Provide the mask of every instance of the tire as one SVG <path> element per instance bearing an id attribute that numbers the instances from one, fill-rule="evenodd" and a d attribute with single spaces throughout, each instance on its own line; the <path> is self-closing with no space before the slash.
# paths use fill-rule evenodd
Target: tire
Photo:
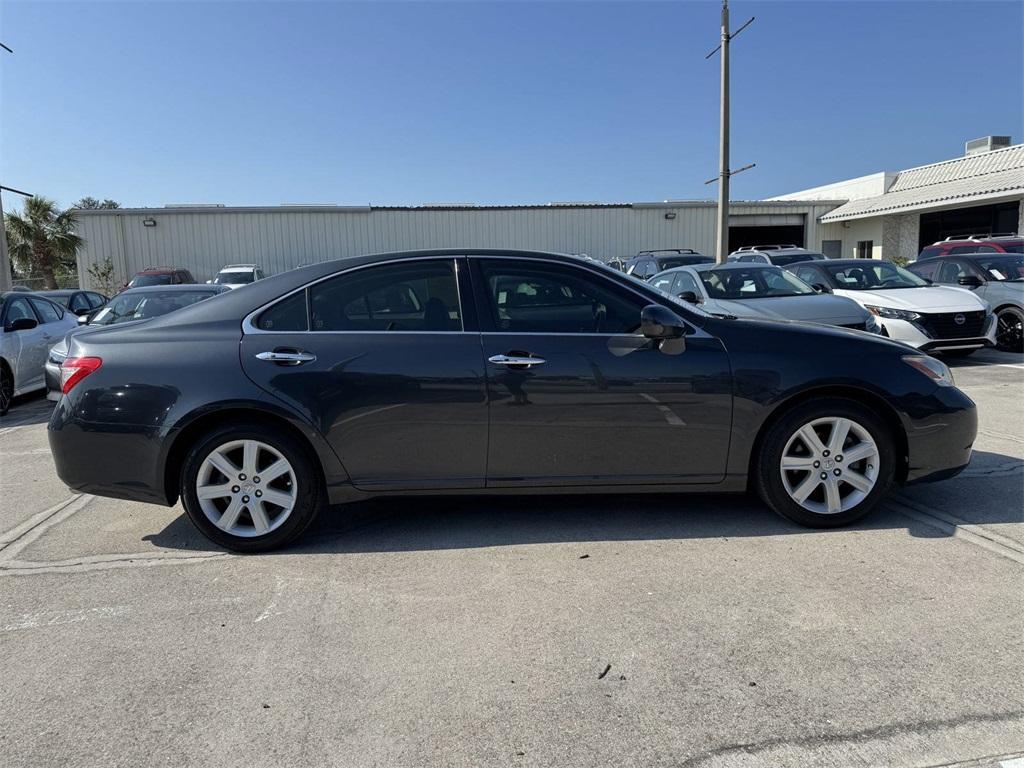
<path id="1" fill-rule="evenodd" d="M 764 436 L 754 467 L 755 487 L 760 497 L 773 511 L 801 525 L 817 528 L 841 527 L 860 519 L 872 511 L 891 485 L 895 473 L 896 457 L 894 439 L 889 428 L 868 408 L 853 400 L 828 397 L 808 401 L 796 406 L 772 425 Z M 840 449 L 850 455 L 837 454 L 831 440 L 834 426 L 842 426 L 849 423 L 846 439 Z M 809 445 L 814 439 L 801 436 L 801 430 L 812 428 L 820 443 L 815 447 Z M 782 470 L 784 456 L 790 469 Z"/>
<path id="2" fill-rule="evenodd" d="M 186 513 L 199 530 L 213 542 L 236 552 L 261 552 L 280 548 L 299 537 L 316 517 L 324 503 L 325 490 L 315 458 L 307 446 L 279 429 L 255 423 L 243 423 L 217 428 L 199 438 L 186 455 L 180 475 L 180 493 Z"/>
<path id="3" fill-rule="evenodd" d="M 1000 351 L 1020 353 L 1024 350 L 1024 310 L 1013 306 L 1008 306 L 997 311 L 997 328 L 996 333 L 997 347 Z"/>
<path id="4" fill-rule="evenodd" d="M 6 363 L 0 362 L 0 417 L 8 413 L 13 398 L 14 386 L 13 376 Z"/>

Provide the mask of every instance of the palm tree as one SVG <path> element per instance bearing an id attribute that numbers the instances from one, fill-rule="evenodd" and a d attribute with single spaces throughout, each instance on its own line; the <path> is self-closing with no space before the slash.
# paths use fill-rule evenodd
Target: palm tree
<path id="1" fill-rule="evenodd" d="M 84 240 L 73 231 L 76 221 L 73 210 L 60 211 L 53 200 L 44 197 L 34 196 L 26 200 L 22 214 L 8 213 L 5 221 L 11 257 L 16 263 L 33 271 L 41 272 L 47 289 L 57 289 L 56 271 L 59 266 L 69 266 L 74 264 L 77 252 L 84 244 Z"/>

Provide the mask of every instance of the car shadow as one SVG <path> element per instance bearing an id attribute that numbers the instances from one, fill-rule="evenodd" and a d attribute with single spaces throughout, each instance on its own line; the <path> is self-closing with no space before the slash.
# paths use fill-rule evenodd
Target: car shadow
<path id="1" fill-rule="evenodd" d="M 40 391 L 14 397 L 7 415 L 0 416 L 0 430 L 11 427 L 44 424 L 48 422 L 53 411 L 55 403 L 46 399 L 44 389 Z"/>
<path id="2" fill-rule="evenodd" d="M 755 537 L 782 535 L 836 535 L 854 531 L 903 529 L 916 538 L 944 538 L 955 534 L 955 526 L 926 523 L 898 512 L 901 499 L 913 499 L 914 487 L 898 490 L 861 524 L 837 529 L 806 529 L 774 514 L 752 495 L 698 494 L 635 495 L 535 495 L 379 498 L 326 509 L 299 541 L 275 554 L 322 553 L 342 554 L 460 549 L 552 543 L 586 544 L 592 542 Z M 997 466 L 1013 470 L 990 478 L 968 477 L 945 481 L 952 486 L 979 480 L 987 485 L 1002 484 L 1007 493 L 1024 486 L 1024 459 L 976 451 L 974 466 Z M 217 551 L 182 514 L 158 533 L 143 538 L 166 549 Z M 1024 522 L 1024 513 L 1019 505 L 1000 503 L 996 494 L 978 495 L 979 511 L 986 524 Z M 971 515 L 959 516 L 969 523 Z"/>

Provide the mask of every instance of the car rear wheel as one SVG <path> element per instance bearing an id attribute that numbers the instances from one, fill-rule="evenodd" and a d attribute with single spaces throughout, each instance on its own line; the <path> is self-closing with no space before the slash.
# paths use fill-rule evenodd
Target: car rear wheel
<path id="1" fill-rule="evenodd" d="M 189 452 L 183 465 L 180 482 L 183 505 L 192 522 L 211 540 L 232 550 L 243 552 L 265 551 L 281 547 L 298 537 L 314 519 L 323 503 L 324 494 L 318 472 L 308 450 L 290 435 L 275 429 L 253 424 L 218 428 L 204 436 Z"/>
<path id="2" fill-rule="evenodd" d="M 997 348 L 1002 351 L 1013 352 L 1019 352 L 1024 351 L 1024 311 L 1016 307 L 1006 307 L 998 311 L 996 332 Z"/>
<path id="3" fill-rule="evenodd" d="M 6 415 L 13 399 L 14 385 L 13 376 L 6 364 L 0 361 L 0 416 Z"/>
<path id="4" fill-rule="evenodd" d="M 801 404 L 785 415 L 771 427 L 764 438 L 756 466 L 755 481 L 759 495 L 770 508 L 790 520 L 811 527 L 838 527 L 862 518 L 875 507 L 892 482 L 896 458 L 893 438 L 888 428 L 866 407 L 854 401 L 841 398 L 825 398 Z"/>

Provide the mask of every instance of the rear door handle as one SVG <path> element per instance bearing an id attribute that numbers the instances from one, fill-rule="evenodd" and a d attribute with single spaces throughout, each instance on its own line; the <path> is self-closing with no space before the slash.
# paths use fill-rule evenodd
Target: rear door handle
<path id="1" fill-rule="evenodd" d="M 515 366 L 524 366 L 528 367 L 534 365 L 544 364 L 546 360 L 537 357 L 519 356 L 511 356 L 499 354 L 488 358 L 489 362 L 496 365 Z"/>
<path id="2" fill-rule="evenodd" d="M 308 362 L 312 362 L 317 359 L 315 355 L 311 353 L 303 351 L 283 351 L 276 350 L 262 352 L 255 355 L 257 359 L 264 361 L 272 362 L 280 365 L 295 366 Z"/>

